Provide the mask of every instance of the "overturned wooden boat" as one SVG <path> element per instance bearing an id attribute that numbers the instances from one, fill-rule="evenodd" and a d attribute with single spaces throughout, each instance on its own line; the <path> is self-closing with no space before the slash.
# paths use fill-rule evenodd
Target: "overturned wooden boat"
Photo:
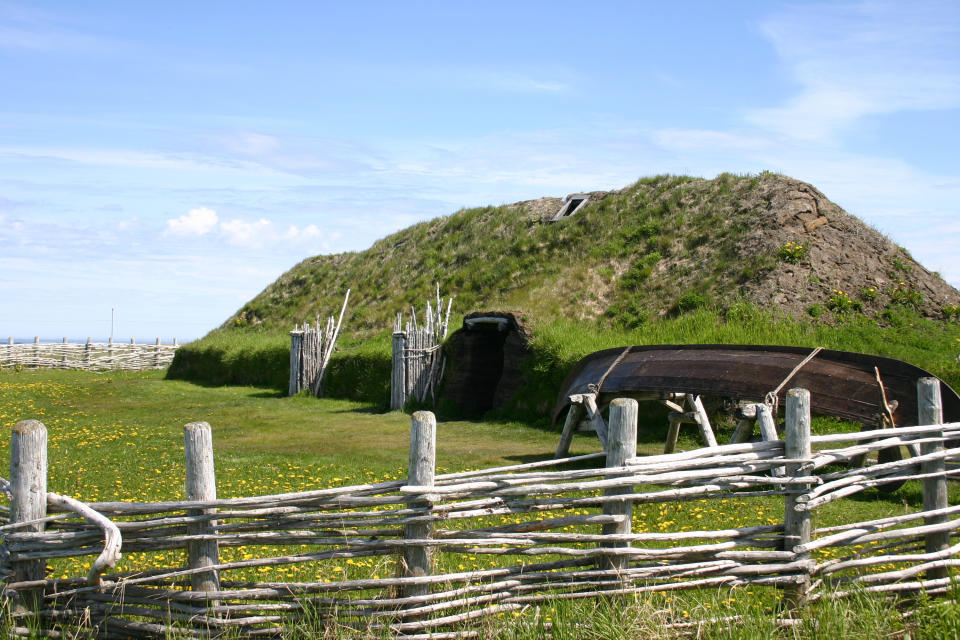
<path id="1" fill-rule="evenodd" d="M 920 368 L 896 359 L 858 353 L 800 347 L 748 345 L 653 345 L 612 348 L 590 354 L 575 365 L 561 386 L 553 411 L 553 421 L 557 421 L 571 405 L 571 397 L 587 395 L 601 407 L 615 397 L 632 397 L 648 400 L 666 400 L 679 393 L 727 399 L 736 402 L 764 402 L 783 406 L 788 388 L 801 387 L 810 391 L 812 412 L 861 423 L 868 428 L 876 428 L 890 421 L 897 426 L 917 425 L 917 380 L 926 377 L 937 377 Z M 940 384 L 945 422 L 960 421 L 960 396 L 941 379 Z"/>

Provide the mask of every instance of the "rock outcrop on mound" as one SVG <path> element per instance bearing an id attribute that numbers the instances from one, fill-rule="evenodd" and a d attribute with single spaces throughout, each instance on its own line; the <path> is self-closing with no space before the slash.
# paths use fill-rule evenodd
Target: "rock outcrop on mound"
<path id="1" fill-rule="evenodd" d="M 848 303 L 866 313 L 879 313 L 892 302 L 914 307 L 929 317 L 941 317 L 945 306 L 956 305 L 960 300 L 960 293 L 937 274 L 930 272 L 884 235 L 843 210 L 811 185 L 800 181 L 781 177 L 776 190 L 757 193 L 758 198 L 770 197 L 765 206 L 760 206 L 757 224 L 742 238 L 745 252 L 762 252 L 777 256 L 778 260 L 773 268 L 754 281 L 743 283 L 743 295 L 763 306 L 775 306 L 797 316 L 806 313 L 817 313 L 817 304 L 839 310 Z M 788 260 L 793 247 L 803 247 L 792 251 L 799 258 L 794 262 Z"/>

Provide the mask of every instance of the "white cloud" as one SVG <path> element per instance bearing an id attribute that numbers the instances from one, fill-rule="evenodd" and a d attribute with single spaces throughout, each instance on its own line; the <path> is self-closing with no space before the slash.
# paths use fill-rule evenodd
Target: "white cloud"
<path id="1" fill-rule="evenodd" d="M 6 156 L 16 160 L 59 160 L 75 164 L 99 167 L 117 167 L 125 169 L 168 170 L 193 174 L 199 172 L 217 172 L 245 179 L 289 176 L 285 173 L 259 163 L 227 157 L 208 156 L 191 153 L 165 153 L 124 149 L 74 148 L 15 146 L 0 147 L 0 158 Z"/>
<path id="2" fill-rule="evenodd" d="M 254 248 L 269 248 L 281 250 L 306 244 L 310 246 L 315 245 L 317 239 L 332 239 L 336 233 L 323 233 L 317 225 L 311 224 L 301 227 L 292 223 L 285 227 L 277 225 L 267 218 L 249 219 L 239 218 L 221 219 L 213 209 L 206 207 L 198 207 L 190 210 L 186 215 L 166 220 L 165 236 L 203 236 L 215 242 L 220 241 L 235 247 Z M 118 229 L 126 229 L 129 225 L 124 221 L 118 224 Z"/>
<path id="3" fill-rule="evenodd" d="M 206 234 L 215 228 L 218 222 L 218 216 L 214 210 L 204 207 L 199 207 L 190 210 L 187 215 L 183 215 L 175 219 L 168 219 L 166 223 L 166 233 L 177 235 L 202 235 Z"/>
<path id="4" fill-rule="evenodd" d="M 788 138 L 829 142 L 861 117 L 910 110 L 948 109 L 960 107 L 960 46 L 960 10 L 955 3 L 921 2 L 899 3 L 870 2 L 844 5 L 799 5 L 781 12 L 761 25 L 761 31 L 770 40 L 789 73 L 799 84 L 800 92 L 781 106 L 753 109 L 746 114 L 749 122 Z"/>
<path id="5" fill-rule="evenodd" d="M 284 235 L 284 238 L 289 239 L 306 239 L 317 238 L 321 236 L 321 231 L 316 225 L 310 224 L 300 230 L 296 225 L 290 225 L 287 231 Z"/>
<path id="6" fill-rule="evenodd" d="M 233 219 L 220 223 L 220 233 L 231 245 L 253 248 L 258 248 L 274 237 L 272 223 L 268 220 L 262 218 L 253 222 L 240 219 Z"/>
<path id="7" fill-rule="evenodd" d="M 720 148 L 739 151 L 759 151 L 771 148 L 771 143 L 767 138 L 753 135 L 743 135 L 724 131 L 693 129 L 662 129 L 652 133 L 652 138 L 659 146 L 676 150 L 689 150 L 712 149 Z"/>
<path id="8" fill-rule="evenodd" d="M 281 142 L 279 138 L 273 136 L 252 131 L 241 131 L 222 138 L 223 144 L 228 150 L 245 155 L 259 156 L 274 152 L 280 148 Z"/>

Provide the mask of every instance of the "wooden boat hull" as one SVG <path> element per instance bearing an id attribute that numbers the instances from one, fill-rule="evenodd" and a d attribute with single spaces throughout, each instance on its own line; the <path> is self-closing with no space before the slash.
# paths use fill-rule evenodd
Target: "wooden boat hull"
<path id="1" fill-rule="evenodd" d="M 654 394 L 689 393 L 741 401 L 762 402 L 768 393 L 774 391 L 813 350 L 803 347 L 747 345 L 657 345 L 629 347 L 614 348 L 596 352 L 585 357 L 571 370 L 561 387 L 553 412 L 554 422 L 565 412 L 571 394 L 598 392 L 598 403 L 602 404 L 615 397 Z M 896 426 L 917 425 L 917 379 L 934 376 L 923 369 L 899 360 L 877 356 L 824 349 L 800 368 L 777 394 L 780 405 L 784 405 L 787 390 L 798 386 L 811 392 L 811 409 L 814 413 L 833 416 L 875 427 L 881 424 L 882 398 L 877 378 L 878 370 L 888 403 L 895 401 L 894 419 Z M 945 422 L 960 421 L 960 396 L 941 380 L 941 391 Z"/>

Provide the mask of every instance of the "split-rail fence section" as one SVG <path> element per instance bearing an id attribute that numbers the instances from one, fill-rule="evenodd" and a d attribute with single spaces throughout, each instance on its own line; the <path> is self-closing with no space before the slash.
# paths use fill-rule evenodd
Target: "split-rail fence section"
<path id="1" fill-rule="evenodd" d="M 947 480 L 959 471 L 946 463 L 959 458 L 960 423 L 942 424 L 937 379 L 920 380 L 920 426 L 811 437 L 808 392 L 797 388 L 787 392 L 784 440 L 725 445 L 662 455 L 636 456 L 637 402 L 627 398 L 611 402 L 606 452 L 460 473 L 435 474 L 436 422 L 431 412 L 417 412 L 412 417 L 408 479 L 228 500 L 216 498 L 211 430 L 206 422 L 185 425 L 186 501 L 85 503 L 46 491 L 46 428 L 37 421 L 18 422 L 12 433 L 9 523 L 0 527 L 7 571 L 5 592 L 16 599 L 14 634 L 59 627 L 59 633 L 125 637 L 280 636 L 306 621 L 371 634 L 394 633 L 413 638 L 468 638 L 497 614 L 534 615 L 540 606 L 557 600 L 744 585 L 782 590 L 789 611 L 819 598 L 841 598 L 854 592 L 939 594 L 951 589 L 951 570 L 960 564 L 960 507 L 947 504 Z M 782 505 L 781 517 L 704 531 L 632 530 L 633 510 L 686 501 L 706 502 L 772 500 Z M 884 518 L 814 528 L 810 516 L 824 505 L 848 499 L 869 488 L 900 480 L 918 480 L 923 486 L 923 508 Z M 181 548 L 189 559 L 185 566 L 157 566 L 133 573 L 110 573 L 121 549 L 128 555 Z M 853 468 L 844 464 L 884 448 L 918 445 L 920 457 Z M 64 557 L 93 557 L 89 574 L 66 579 L 47 578 L 44 566 Z M 260 573 L 296 564 L 308 569 L 313 581 L 258 580 Z M 223 561 L 219 550 L 239 546 L 253 550 L 241 560 Z M 377 563 L 376 574 L 356 572 L 357 560 Z"/>

